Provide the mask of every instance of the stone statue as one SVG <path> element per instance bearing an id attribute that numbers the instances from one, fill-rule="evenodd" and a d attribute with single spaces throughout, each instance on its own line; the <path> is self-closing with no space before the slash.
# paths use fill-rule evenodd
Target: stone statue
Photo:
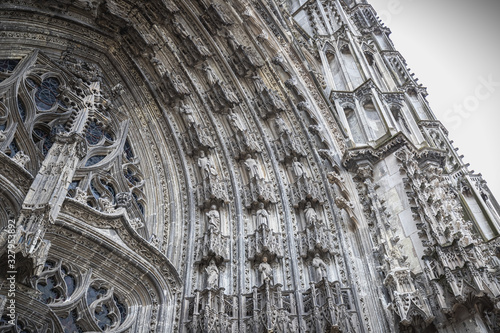
<path id="1" fill-rule="evenodd" d="M 244 163 L 249 173 L 249 177 L 252 178 L 261 179 L 263 178 L 260 173 L 260 168 L 258 163 L 255 159 L 254 160 L 250 154 L 248 154 Z"/>
<path id="2" fill-rule="evenodd" d="M 258 269 L 261 274 L 261 276 L 262 282 L 269 281 L 271 280 L 273 276 L 273 272 L 271 267 L 268 263 L 267 261 L 267 257 L 263 257 L 262 260 L 263 261 L 259 264 Z"/>
<path id="3" fill-rule="evenodd" d="M 225 36 L 230 47 L 233 51 L 237 49 L 240 45 L 240 44 L 236 39 L 232 32 L 229 30 L 226 31 L 226 36 Z"/>
<path id="4" fill-rule="evenodd" d="M 267 89 L 267 87 L 259 75 L 256 75 L 252 77 L 253 81 L 254 81 L 254 85 L 258 93 L 260 93 L 265 90 Z"/>
<path id="5" fill-rule="evenodd" d="M 298 161 L 297 157 L 294 157 L 293 159 L 292 166 L 294 174 L 297 180 L 303 177 L 306 177 L 307 174 L 303 165 Z"/>
<path id="6" fill-rule="evenodd" d="M 172 26 L 174 30 L 174 31 L 180 39 L 185 39 L 189 37 L 190 36 L 188 32 L 187 32 L 185 28 L 179 21 L 175 20 L 172 22 Z"/>
<path id="7" fill-rule="evenodd" d="M 208 156 L 206 156 L 205 152 L 202 150 L 198 159 L 198 165 L 202 172 L 204 180 L 210 177 L 210 175 L 214 176 L 218 175 L 215 169 L 212 165 L 210 160 Z"/>
<path id="8" fill-rule="evenodd" d="M 259 210 L 257 210 L 256 215 L 256 217 L 257 227 L 261 225 L 262 224 L 266 224 L 264 225 L 269 226 L 269 220 L 270 216 L 268 212 L 264 207 L 264 205 L 265 204 L 261 203 L 259 205 Z"/>
<path id="9" fill-rule="evenodd" d="M 219 274 L 219 270 L 216 265 L 214 261 L 215 260 L 211 260 L 209 265 L 205 270 L 207 273 L 207 288 L 211 289 L 213 288 L 217 288 L 218 284 Z"/>
<path id="10" fill-rule="evenodd" d="M 212 86 L 219 81 L 219 79 L 209 64 L 205 63 L 204 63 L 202 67 L 202 69 L 205 73 L 205 75 L 210 86 Z"/>
<path id="11" fill-rule="evenodd" d="M 319 254 L 317 253 L 313 259 L 312 261 L 312 265 L 315 269 L 315 273 L 317 282 L 321 281 L 324 278 L 328 279 L 327 268 L 325 262 L 321 259 Z"/>
<path id="12" fill-rule="evenodd" d="M 279 135 L 281 136 L 286 133 L 288 132 L 288 128 L 287 128 L 286 124 L 282 118 L 278 116 L 275 120 L 275 124 Z"/>
<path id="13" fill-rule="evenodd" d="M 207 227 L 209 231 L 219 231 L 220 223 L 220 215 L 215 205 L 212 205 L 209 212 L 205 214 L 208 218 L 208 225 Z"/>
<path id="14" fill-rule="evenodd" d="M 183 114 L 188 126 L 188 127 L 196 125 L 195 124 L 195 120 L 193 116 L 193 111 L 190 105 L 188 104 L 182 104 L 179 109 L 181 113 L 182 114 Z"/>
<path id="15" fill-rule="evenodd" d="M 305 207 L 304 212 L 305 218 L 308 225 L 316 223 L 318 221 L 318 217 L 316 212 L 314 208 L 312 207 L 310 202 L 307 202 Z"/>
<path id="16" fill-rule="evenodd" d="M 238 132 L 242 133 L 246 132 L 247 128 L 246 127 L 241 120 L 239 116 L 235 112 L 231 110 L 231 112 L 227 114 L 227 117 L 229 122 L 235 131 Z"/>

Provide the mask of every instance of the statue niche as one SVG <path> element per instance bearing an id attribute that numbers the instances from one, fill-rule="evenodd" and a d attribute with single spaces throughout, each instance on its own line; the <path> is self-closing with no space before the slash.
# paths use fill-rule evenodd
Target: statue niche
<path id="1" fill-rule="evenodd" d="M 266 261 L 272 262 L 277 258 L 282 258 L 284 254 L 284 251 L 282 243 L 282 234 L 272 231 L 271 227 L 275 225 L 275 223 L 272 216 L 265 207 L 264 203 L 259 203 L 258 209 L 256 211 L 254 217 L 256 228 L 253 234 L 247 235 L 246 240 L 246 248 L 247 256 L 250 261 L 258 261 L 265 257 L 266 257 Z"/>
<path id="2" fill-rule="evenodd" d="M 222 217 L 216 205 L 212 205 L 205 215 L 205 233 L 199 238 L 198 238 L 195 244 L 195 261 L 196 263 L 208 265 L 213 260 L 216 264 L 220 264 L 223 262 L 228 260 L 229 256 L 229 237 L 222 234 Z"/>
<path id="3" fill-rule="evenodd" d="M 261 203 L 276 202 L 272 185 L 270 181 L 266 180 L 259 162 L 250 153 L 242 163 L 247 172 L 248 178 L 248 184 L 244 188 L 244 206 L 248 208 L 259 206 Z"/>
<path id="4" fill-rule="evenodd" d="M 206 207 L 211 206 L 214 204 L 228 203 L 228 195 L 225 181 L 221 180 L 217 171 L 210 157 L 202 150 L 201 150 L 198 157 L 197 162 L 201 175 L 202 180 L 198 187 L 197 195 L 198 197 L 198 205 L 201 207 Z"/>

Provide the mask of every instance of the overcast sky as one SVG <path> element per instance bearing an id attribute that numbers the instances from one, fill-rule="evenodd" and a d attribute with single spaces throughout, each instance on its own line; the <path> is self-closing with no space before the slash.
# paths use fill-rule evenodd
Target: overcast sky
<path id="1" fill-rule="evenodd" d="M 392 31 L 391 37 L 397 50 L 405 57 L 409 66 L 421 83 L 428 88 L 428 100 L 436 116 L 449 129 L 449 135 L 459 149 L 459 153 L 465 156 L 464 161 L 471 164 L 471 170 L 482 174 L 496 198 L 500 200 L 500 168 L 499 164 L 500 142 L 500 36 L 500 0 L 368 0 L 378 13 L 380 17 Z"/>

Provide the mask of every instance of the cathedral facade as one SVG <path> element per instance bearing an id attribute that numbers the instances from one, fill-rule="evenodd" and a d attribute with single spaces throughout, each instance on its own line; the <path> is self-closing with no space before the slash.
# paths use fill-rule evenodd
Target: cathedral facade
<path id="1" fill-rule="evenodd" d="M 467 332 L 500 332 L 500 241 L 500 207 L 481 176 L 468 169 L 425 99 L 427 94 L 389 38 L 390 32 L 365 0 L 3 0 L 0 8 L 0 332 L 241 332 L 444 333 Z"/>

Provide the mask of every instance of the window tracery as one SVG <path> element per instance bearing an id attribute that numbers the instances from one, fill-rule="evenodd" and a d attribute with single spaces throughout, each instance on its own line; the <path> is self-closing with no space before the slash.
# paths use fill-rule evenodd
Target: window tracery
<path id="1" fill-rule="evenodd" d="M 0 62 L 0 71 L 3 73 L 12 73 L 19 62 L 19 60 L 17 59 L 1 59 Z"/>
<path id="2" fill-rule="evenodd" d="M 0 121 L 0 129 L 1 133 L 0 150 L 13 159 L 20 151 L 29 156 L 29 162 L 25 166 L 30 173 L 36 174 L 55 142 L 57 135 L 71 132 L 76 115 L 84 108 L 88 108 L 89 116 L 82 134 L 87 144 L 87 154 L 80 160 L 73 178 L 68 188 L 68 196 L 99 210 L 112 214 L 116 204 L 115 195 L 123 192 L 133 194 L 132 204 L 126 206 L 130 217 L 144 219 L 146 209 L 146 201 L 143 191 L 144 179 L 139 167 L 139 161 L 128 138 L 128 120 L 109 111 L 110 102 L 104 98 L 106 87 L 102 80 L 90 82 L 80 80 L 60 66 L 53 65 L 50 59 L 36 51 L 20 59 L 8 59 L 0 60 L 0 78 L 8 78 L 12 85 L 0 97 Z M 94 96 L 95 102 L 91 103 L 83 100 L 89 94 Z M 109 204 L 98 201 L 102 198 L 108 199 Z"/>
<path id="3" fill-rule="evenodd" d="M 33 282 L 33 286 L 41 292 L 40 300 L 48 306 L 55 314 L 54 318 L 58 319 L 61 326 L 65 332 L 83 332 L 87 331 L 102 332 L 120 328 L 129 316 L 129 302 L 116 292 L 116 288 L 108 283 L 92 277 L 92 271 L 82 272 L 61 261 L 47 260 L 39 277 Z M 0 321 L 0 329 L 2 325 L 2 321 Z M 23 331 L 14 331 L 18 333 Z"/>
<path id="4" fill-rule="evenodd" d="M 36 86 L 35 99 L 35 103 L 37 107 L 41 111 L 47 111 L 52 109 L 57 102 L 62 103 L 59 99 L 59 91 L 60 83 L 58 79 L 53 77 L 49 77 L 44 79 L 39 86 Z"/>

